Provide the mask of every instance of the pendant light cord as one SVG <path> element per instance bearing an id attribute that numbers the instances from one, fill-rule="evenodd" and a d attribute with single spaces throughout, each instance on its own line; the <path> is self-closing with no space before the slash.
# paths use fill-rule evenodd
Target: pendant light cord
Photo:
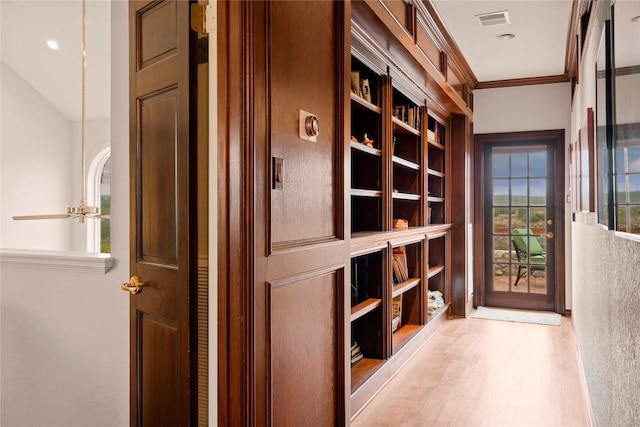
<path id="1" fill-rule="evenodd" d="M 85 161 L 85 85 L 86 63 L 85 39 L 86 25 L 86 0 L 82 0 L 82 5 L 82 92 L 81 115 L 81 145 L 82 149 L 81 156 L 82 168 L 81 166 L 82 178 L 82 184 L 81 203 L 85 203 L 86 191 L 86 185 L 85 178 L 86 180 Z"/>

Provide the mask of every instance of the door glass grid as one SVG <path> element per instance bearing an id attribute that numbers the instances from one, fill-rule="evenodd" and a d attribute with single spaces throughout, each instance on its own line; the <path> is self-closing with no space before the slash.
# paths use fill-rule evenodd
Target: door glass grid
<path id="1" fill-rule="evenodd" d="M 510 151 L 500 147 L 493 147 L 491 154 L 491 180 L 493 223 L 492 229 L 493 263 L 493 290 L 500 292 L 546 294 L 547 290 L 546 234 L 547 220 L 547 156 L 546 147 L 529 147 L 525 150 L 517 148 Z"/>

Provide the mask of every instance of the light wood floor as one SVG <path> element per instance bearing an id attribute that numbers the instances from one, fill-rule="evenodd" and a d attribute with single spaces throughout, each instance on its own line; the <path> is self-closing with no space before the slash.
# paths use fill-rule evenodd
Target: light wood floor
<path id="1" fill-rule="evenodd" d="M 561 327 L 468 318 L 448 320 L 367 406 L 352 421 L 353 427 L 393 426 L 589 426 L 586 402 L 579 371 L 571 320 L 563 317 Z"/>

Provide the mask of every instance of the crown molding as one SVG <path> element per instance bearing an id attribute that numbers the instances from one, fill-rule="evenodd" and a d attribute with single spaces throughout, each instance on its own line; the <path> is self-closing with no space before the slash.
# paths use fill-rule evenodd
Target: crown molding
<path id="1" fill-rule="evenodd" d="M 483 89 L 500 88 L 524 86 L 549 84 L 570 82 L 570 78 L 566 75 L 558 75 L 554 76 L 525 78 L 479 82 L 475 88 L 476 89 Z"/>

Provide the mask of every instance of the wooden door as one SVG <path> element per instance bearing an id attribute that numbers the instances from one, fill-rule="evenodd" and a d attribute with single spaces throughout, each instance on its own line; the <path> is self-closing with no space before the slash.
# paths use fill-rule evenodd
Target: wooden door
<path id="1" fill-rule="evenodd" d="M 562 158 L 564 139 L 558 132 L 529 132 L 520 134 L 486 135 L 478 136 L 483 144 L 483 165 L 484 269 L 484 283 L 483 305 L 540 310 L 564 310 L 559 303 L 563 296 L 563 271 L 562 241 L 564 216 Z"/>
<path id="2" fill-rule="evenodd" d="M 193 416 L 191 408 L 193 396 L 189 353 L 193 345 L 190 339 L 190 284 L 196 270 L 192 261 L 196 256 L 195 242 L 189 236 L 196 217 L 191 201 L 192 187 L 190 173 L 192 141 L 190 131 L 194 126 L 190 96 L 189 40 L 195 36 L 189 28 L 189 3 L 184 1 L 131 1 L 130 6 L 130 99 L 131 128 L 130 149 L 130 201 L 131 205 L 130 240 L 130 275 L 139 277 L 143 284 L 139 292 L 131 295 L 130 312 L 131 359 L 130 388 L 131 397 L 130 420 L 132 426 L 188 426 Z"/>

